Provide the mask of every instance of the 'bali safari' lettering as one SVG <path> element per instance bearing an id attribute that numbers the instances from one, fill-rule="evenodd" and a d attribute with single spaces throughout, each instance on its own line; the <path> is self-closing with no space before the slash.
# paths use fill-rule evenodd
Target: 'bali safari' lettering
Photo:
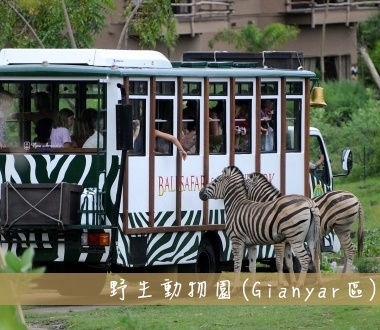
<path id="1" fill-rule="evenodd" d="M 191 176 L 181 176 L 181 182 L 180 191 L 200 191 L 204 184 L 204 175 L 197 176 L 193 175 Z M 165 193 L 170 192 L 176 192 L 176 176 L 167 176 L 169 177 L 158 176 L 158 195 L 161 196 Z"/>

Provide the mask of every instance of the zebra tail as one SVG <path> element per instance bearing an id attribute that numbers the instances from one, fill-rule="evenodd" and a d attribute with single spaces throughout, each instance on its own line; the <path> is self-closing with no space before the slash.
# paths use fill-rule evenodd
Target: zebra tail
<path id="1" fill-rule="evenodd" d="M 313 230 L 314 228 L 314 234 L 315 246 L 313 256 L 313 261 L 315 266 L 317 267 L 316 262 L 318 260 L 319 260 L 321 248 L 321 242 L 323 238 L 321 229 L 320 216 L 320 212 L 318 207 L 315 201 L 311 200 L 312 204 L 311 208 L 312 218 L 314 225 Z M 317 272 L 320 272 L 320 269 L 316 269 Z M 320 268 L 320 261 L 319 263 L 318 262 Z"/>
<path id="2" fill-rule="evenodd" d="M 363 252 L 364 236 L 364 212 L 362 206 L 362 205 L 359 200 L 359 222 L 357 232 L 357 254 L 359 257 L 361 256 Z"/>

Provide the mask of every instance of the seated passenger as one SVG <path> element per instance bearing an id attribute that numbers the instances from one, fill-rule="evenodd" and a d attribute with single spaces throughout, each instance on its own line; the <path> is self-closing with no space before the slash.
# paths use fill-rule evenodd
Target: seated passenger
<path id="1" fill-rule="evenodd" d="M 72 141 L 76 142 L 77 147 L 81 148 L 86 141 L 91 135 L 90 133 L 90 129 L 86 120 L 80 117 L 78 117 L 74 119 L 73 132 L 72 137 L 71 135 Z"/>
<path id="2" fill-rule="evenodd" d="M 55 148 L 66 147 L 64 148 L 71 147 L 76 147 L 76 143 L 72 141 L 70 131 L 69 129 L 72 127 L 74 120 L 74 112 L 68 108 L 64 108 L 57 113 L 56 118 L 53 123 L 53 127 L 50 135 L 51 147 Z"/>
<path id="3" fill-rule="evenodd" d="M 51 118 L 43 118 L 38 121 L 36 126 L 35 129 L 36 136 L 33 141 L 35 147 L 38 146 L 46 145 L 50 145 L 50 137 L 53 124 L 53 119 Z"/>
<path id="4" fill-rule="evenodd" d="M 223 127 L 223 120 L 225 107 L 223 102 L 219 101 L 215 107 L 210 110 L 209 127 L 209 134 L 210 152 L 214 153 L 218 153 L 225 152 L 224 142 Z"/>
<path id="5" fill-rule="evenodd" d="M 235 106 L 235 151 L 240 152 L 244 152 L 249 150 L 249 141 L 250 137 L 249 132 L 249 116 L 246 103 L 244 102 L 238 101 Z"/>
<path id="6" fill-rule="evenodd" d="M 40 91 L 42 92 L 36 92 L 34 98 L 35 110 L 37 111 L 33 112 L 15 113 L 11 114 L 10 118 L 19 120 L 32 121 L 36 126 L 40 119 L 47 118 L 52 118 L 53 120 L 53 115 L 50 98 L 49 93 Z"/>
<path id="7" fill-rule="evenodd" d="M 97 114 L 98 114 L 97 110 L 96 110 L 92 108 L 87 108 L 81 112 L 80 117 L 84 119 L 86 121 L 89 128 L 89 132 L 91 136 L 94 132 L 95 128 L 94 126 L 97 122 Z"/>
<path id="8" fill-rule="evenodd" d="M 83 148 L 99 148 L 103 148 L 103 137 L 102 133 L 104 126 L 104 120 L 101 118 L 99 122 L 99 133 L 98 135 L 97 126 L 98 128 L 97 122 L 94 126 L 94 133 L 87 139 L 83 145 Z"/>

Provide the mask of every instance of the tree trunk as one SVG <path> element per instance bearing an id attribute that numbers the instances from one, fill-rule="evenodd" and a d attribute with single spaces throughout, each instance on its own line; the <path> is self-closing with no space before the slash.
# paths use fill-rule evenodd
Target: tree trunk
<path id="1" fill-rule="evenodd" d="M 71 47 L 75 49 L 77 48 L 76 42 L 74 36 L 67 10 L 66 3 L 65 5 L 65 0 L 62 0 L 62 6 L 65 19 L 66 23 L 66 26 L 68 30 L 69 35 L 71 42 Z"/>
<path id="2" fill-rule="evenodd" d="M 380 91 L 380 77 L 369 55 L 365 47 L 361 45 L 359 49 L 363 59 L 369 70 L 372 76 L 374 81 Z"/>
<path id="3" fill-rule="evenodd" d="M 123 49 L 126 49 L 127 45 L 127 43 L 126 41 L 128 37 L 128 29 L 130 22 L 134 16 L 137 12 L 139 8 L 142 4 L 144 0 L 140 0 L 136 5 L 129 16 L 129 17 L 126 18 L 126 21 L 122 31 L 119 38 L 117 46 L 117 49 L 121 49 L 122 47 L 123 42 L 124 40 L 124 45 Z"/>

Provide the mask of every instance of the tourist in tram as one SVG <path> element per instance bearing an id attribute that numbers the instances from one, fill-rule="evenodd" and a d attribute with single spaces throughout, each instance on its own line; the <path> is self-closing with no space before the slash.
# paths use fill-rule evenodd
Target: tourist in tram
<path id="1" fill-rule="evenodd" d="M 73 125 L 74 121 L 74 112 L 68 108 L 64 108 L 58 112 L 54 121 L 53 126 L 50 137 L 51 143 L 51 147 L 56 148 L 66 147 L 64 148 L 72 147 L 76 147 L 76 143 L 72 141 L 71 136 L 70 129 Z"/>
<path id="2" fill-rule="evenodd" d="M 261 109 L 261 135 L 262 141 L 261 142 L 262 147 L 261 150 L 264 151 L 273 151 L 273 147 L 274 139 L 273 129 L 271 125 L 271 123 L 273 112 L 273 104 L 274 103 L 269 100 L 262 100 Z"/>

